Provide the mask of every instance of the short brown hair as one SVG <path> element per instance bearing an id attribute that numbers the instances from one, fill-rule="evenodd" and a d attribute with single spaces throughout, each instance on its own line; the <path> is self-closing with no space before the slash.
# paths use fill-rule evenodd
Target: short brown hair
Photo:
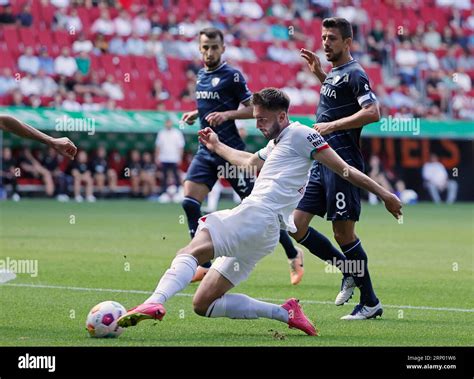
<path id="1" fill-rule="evenodd" d="M 213 27 L 209 27 L 207 28 L 201 29 L 199 33 L 199 41 L 201 37 L 201 35 L 204 35 L 211 39 L 212 39 L 219 37 L 223 43 L 224 41 L 224 36 L 221 30 L 218 29 Z"/>
<path id="2" fill-rule="evenodd" d="M 353 38 L 353 34 L 352 27 L 351 23 L 347 20 L 343 18 L 335 17 L 331 17 L 333 18 L 327 18 L 323 20 L 322 25 L 325 28 L 335 28 L 339 30 L 341 34 L 343 40 L 349 38 Z"/>
<path id="3" fill-rule="evenodd" d="M 288 112 L 290 100 L 287 94 L 283 91 L 277 88 L 272 87 L 268 87 L 263 89 L 260 91 L 253 94 L 251 101 L 253 106 L 257 105 L 262 107 L 267 110 L 274 111 L 282 110 Z"/>

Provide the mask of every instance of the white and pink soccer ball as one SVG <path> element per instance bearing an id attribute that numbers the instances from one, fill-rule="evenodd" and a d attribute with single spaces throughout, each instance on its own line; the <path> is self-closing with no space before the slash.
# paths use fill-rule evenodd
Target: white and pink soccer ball
<path id="1" fill-rule="evenodd" d="M 114 301 L 104 301 L 94 306 L 90 311 L 87 317 L 86 324 L 87 331 L 91 337 L 98 338 L 114 338 L 120 336 L 124 329 L 117 325 L 117 320 L 126 313 L 126 309 L 120 304 Z"/>

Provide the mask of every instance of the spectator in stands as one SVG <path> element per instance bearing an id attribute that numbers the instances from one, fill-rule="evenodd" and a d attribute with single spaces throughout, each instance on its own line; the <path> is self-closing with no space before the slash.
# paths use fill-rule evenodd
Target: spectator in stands
<path id="1" fill-rule="evenodd" d="M 68 20 L 69 17 L 67 13 L 67 8 L 60 8 L 56 10 L 56 11 L 53 18 L 53 29 L 56 30 L 60 29 L 67 30 Z"/>
<path id="2" fill-rule="evenodd" d="M 12 100 L 11 105 L 13 106 L 22 107 L 26 105 L 23 100 L 23 96 L 20 90 L 19 89 L 15 89 L 12 93 Z"/>
<path id="3" fill-rule="evenodd" d="M 441 203 L 441 193 L 446 191 L 447 193 L 446 203 L 451 204 L 455 202 L 457 197 L 458 186 L 457 182 L 449 178 L 447 171 L 443 164 L 439 160 L 438 156 L 435 154 L 431 154 L 430 160 L 423 165 L 422 172 L 422 177 L 426 187 L 432 199 L 436 203 Z"/>
<path id="4" fill-rule="evenodd" d="M 91 61 L 89 56 L 87 52 L 82 52 L 74 59 L 76 60 L 76 64 L 78 68 L 78 72 L 85 76 L 88 75 L 91 65 Z"/>
<path id="5" fill-rule="evenodd" d="M 91 170 L 88 163 L 88 156 L 86 151 L 82 150 L 77 154 L 77 158 L 72 163 L 70 167 L 70 171 L 73 178 L 74 195 L 76 202 L 82 202 L 84 198 L 81 193 L 82 186 L 84 185 L 85 194 L 87 202 L 94 202 L 96 199 L 93 194 L 93 180 Z"/>
<path id="6" fill-rule="evenodd" d="M 454 77 L 453 79 L 459 88 L 461 88 L 466 92 L 470 92 L 472 88 L 472 84 L 470 76 L 466 73 L 465 72 L 464 67 L 459 67 L 458 71 L 456 72 Z"/>
<path id="7" fill-rule="evenodd" d="M 40 70 L 36 79 L 38 83 L 40 91 L 39 94 L 40 96 L 51 97 L 56 93 L 58 89 L 58 85 L 57 84 L 52 77 L 48 76 L 46 72 L 44 70 Z"/>
<path id="8" fill-rule="evenodd" d="M 86 36 L 82 31 L 79 35 L 77 40 L 75 40 L 72 46 L 72 49 L 75 54 L 83 52 L 88 53 L 92 52 L 92 51 L 94 47 L 93 43 L 89 40 L 86 39 Z"/>
<path id="9" fill-rule="evenodd" d="M 465 71 L 469 71 L 474 70 L 474 56 L 470 54 L 471 53 L 467 50 L 462 50 L 462 54 L 461 55 L 458 59 L 458 68 L 461 68 L 465 70 Z"/>
<path id="10" fill-rule="evenodd" d="M 298 49 L 284 48 L 282 43 L 280 40 L 276 40 L 273 45 L 268 48 L 268 57 L 274 61 L 279 62 L 284 64 L 299 63 L 301 62 L 301 58 Z"/>
<path id="11" fill-rule="evenodd" d="M 182 161 L 185 142 L 183 134 L 179 129 L 173 128 L 172 120 L 168 118 L 165 122 L 165 128 L 158 133 L 155 144 L 155 161 L 157 165 L 161 170 L 162 174 L 161 185 L 162 183 L 160 194 L 165 193 L 168 187 L 168 178 L 170 173 L 173 175 L 176 187 L 180 187 L 181 183 L 178 171 L 180 165 Z"/>
<path id="12" fill-rule="evenodd" d="M 71 35 L 75 35 L 81 32 L 83 28 L 82 22 L 78 14 L 77 9 L 73 8 L 72 8 L 68 17 L 66 26 L 68 31 Z"/>
<path id="13" fill-rule="evenodd" d="M 62 96 L 59 92 L 55 94 L 52 101 L 48 104 L 48 107 L 53 108 L 58 110 L 63 108 L 62 107 L 63 100 Z"/>
<path id="14" fill-rule="evenodd" d="M 56 58 L 54 62 L 54 69 L 56 74 L 65 76 L 70 77 L 74 75 L 78 69 L 76 61 L 70 54 L 70 51 L 69 47 L 63 47 L 61 51 L 61 55 Z"/>
<path id="15" fill-rule="evenodd" d="M 186 101 L 191 101 L 195 100 L 196 86 L 196 84 L 194 80 L 188 80 L 186 84 L 186 88 L 182 91 L 180 95 L 180 99 Z"/>
<path id="16" fill-rule="evenodd" d="M 138 34 L 135 32 L 133 32 L 131 37 L 128 38 L 125 45 L 126 50 L 128 54 L 140 56 L 145 55 L 145 48 L 146 46 L 144 40 L 140 38 Z"/>
<path id="17" fill-rule="evenodd" d="M 140 176 L 142 167 L 139 151 L 135 149 L 130 152 L 130 156 L 124 170 L 124 177 L 130 179 L 132 193 L 132 197 L 140 197 L 140 184 L 141 180 Z"/>
<path id="18" fill-rule="evenodd" d="M 0 189 L 7 185 L 11 186 L 11 198 L 17 202 L 20 198 L 17 187 L 17 174 L 20 174 L 20 170 L 18 168 L 16 160 L 13 157 L 11 149 L 8 147 L 3 147 L 1 163 L 0 182 Z"/>
<path id="19" fill-rule="evenodd" d="M 33 95 L 39 95 L 41 91 L 40 84 L 36 77 L 37 76 L 34 76 L 29 73 L 27 73 L 20 81 L 19 88 L 23 96 L 27 97 Z"/>
<path id="20" fill-rule="evenodd" d="M 67 196 L 68 179 L 67 175 L 60 169 L 60 159 L 64 159 L 60 156 L 59 156 L 56 150 L 52 148 L 48 148 L 47 154 L 41 159 L 42 166 L 50 172 L 54 181 L 56 189 L 56 199 L 61 202 L 70 200 L 68 194 Z"/>
<path id="21" fill-rule="evenodd" d="M 11 5 L 7 5 L 3 7 L 3 12 L 0 13 L 0 24 L 12 24 L 16 23 L 16 19 L 13 13 Z"/>
<path id="22" fill-rule="evenodd" d="M 76 100 L 76 96 L 75 92 L 71 91 L 69 92 L 68 92 L 65 100 L 63 101 L 62 105 L 62 109 L 72 112 L 80 112 L 82 109 L 81 104 Z"/>
<path id="23" fill-rule="evenodd" d="M 162 33 L 162 26 L 159 13 L 155 11 L 151 14 L 150 18 L 151 34 L 153 34 L 158 35 Z"/>
<path id="24" fill-rule="evenodd" d="M 34 109 L 36 109 L 42 106 L 42 102 L 40 97 L 37 95 L 33 95 L 28 98 L 28 106 L 29 106 Z"/>
<path id="25" fill-rule="evenodd" d="M 123 100 L 124 98 L 124 94 L 121 85 L 117 83 L 113 76 L 109 74 L 106 78 L 106 81 L 102 84 L 102 88 L 109 98 L 113 100 Z"/>
<path id="26" fill-rule="evenodd" d="M 385 32 L 383 28 L 382 20 L 376 20 L 374 28 L 370 32 L 367 38 L 368 51 L 374 61 L 382 64 L 385 62 L 387 53 L 385 43 Z"/>
<path id="27" fill-rule="evenodd" d="M 452 106 L 455 118 L 463 119 L 468 120 L 474 120 L 474 97 L 467 96 L 465 92 L 462 88 L 458 88 L 454 96 Z"/>
<path id="28" fill-rule="evenodd" d="M 447 105 L 449 93 L 448 92 L 442 81 L 444 74 L 442 70 L 430 71 L 426 80 L 426 89 L 427 97 L 435 104 L 439 107 L 443 109 L 447 109 Z"/>
<path id="29" fill-rule="evenodd" d="M 119 36 L 123 37 L 127 37 L 131 35 L 132 33 L 132 23 L 131 18 L 129 14 L 126 10 L 122 9 L 117 17 L 113 20 L 115 29 L 115 33 Z"/>
<path id="30" fill-rule="evenodd" d="M 38 57 L 34 55 L 34 51 L 32 47 L 28 46 L 25 50 L 24 54 L 19 57 L 18 62 L 18 67 L 20 71 L 28 73 L 35 75 L 38 73 L 40 67 L 40 63 Z"/>
<path id="31" fill-rule="evenodd" d="M 54 61 L 52 57 L 50 56 L 46 47 L 42 47 L 39 51 L 39 55 L 38 60 L 39 58 L 39 70 L 42 70 L 46 72 L 46 74 L 50 75 L 54 75 Z"/>
<path id="32" fill-rule="evenodd" d="M 133 20 L 133 32 L 137 34 L 138 36 L 142 37 L 146 36 L 150 34 L 151 28 L 151 23 L 147 16 L 147 12 L 145 10 L 141 10 L 136 16 Z"/>
<path id="33" fill-rule="evenodd" d="M 66 8 L 70 6 L 70 0 L 50 0 L 51 4 L 56 7 L 59 8 Z"/>
<path id="34" fill-rule="evenodd" d="M 458 60 L 456 56 L 458 48 L 456 45 L 451 45 L 453 46 L 449 46 L 446 54 L 441 60 L 441 67 L 446 71 L 451 74 L 455 72 L 457 69 Z"/>
<path id="35" fill-rule="evenodd" d="M 372 155 L 369 160 L 369 177 L 388 191 L 393 192 L 393 188 L 380 160 L 378 156 Z M 369 203 L 373 205 L 378 203 L 377 196 L 369 192 Z"/>
<path id="36" fill-rule="evenodd" d="M 423 36 L 422 42 L 424 47 L 428 49 L 435 50 L 439 49 L 441 46 L 441 42 L 442 42 L 440 33 L 436 30 L 436 27 L 434 23 L 429 23 L 426 31 Z"/>
<path id="37" fill-rule="evenodd" d="M 152 158 L 152 154 L 148 152 L 144 152 L 142 156 L 142 168 L 140 174 L 140 180 L 142 188 L 142 195 L 148 198 L 153 196 L 157 192 L 156 188 L 157 166 Z"/>
<path id="38" fill-rule="evenodd" d="M 108 53 L 118 55 L 128 55 L 129 53 L 127 50 L 126 43 L 123 37 L 119 36 L 115 36 L 110 40 L 108 48 Z"/>
<path id="39" fill-rule="evenodd" d="M 2 73 L 0 76 L 0 96 L 2 96 L 11 93 L 14 89 L 18 88 L 18 83 L 13 77 L 11 69 L 7 67 L 3 68 Z"/>
<path id="40" fill-rule="evenodd" d="M 36 159 L 28 148 L 24 148 L 20 157 L 20 167 L 22 171 L 22 175 L 28 176 L 40 179 L 44 183 L 46 195 L 50 197 L 54 195 L 55 187 L 52 177 L 51 173 Z"/>
<path id="41" fill-rule="evenodd" d="M 171 95 L 163 88 L 163 84 L 161 80 L 160 79 L 156 79 L 153 83 L 153 87 L 151 93 L 153 98 L 158 101 L 161 102 L 168 99 Z"/>
<path id="42" fill-rule="evenodd" d="M 100 146 L 96 151 L 96 155 L 92 162 L 91 167 L 97 190 L 98 194 L 100 198 L 104 197 L 106 190 L 106 184 L 107 184 L 109 193 L 113 196 L 117 190 L 117 172 L 108 166 L 107 158 L 107 154 L 106 150 L 104 146 Z"/>
<path id="43" fill-rule="evenodd" d="M 302 88 L 300 88 L 300 92 L 303 98 L 303 103 L 306 105 L 310 105 L 315 106 L 319 104 L 320 97 L 319 92 L 313 89 L 310 83 L 305 82 L 303 83 L 302 84 Z"/>
<path id="44" fill-rule="evenodd" d="M 416 68 L 418 63 L 417 53 L 412 47 L 411 43 L 407 40 L 402 43 L 401 47 L 397 49 L 395 57 L 395 61 L 399 67 L 399 73 L 402 84 L 406 84 L 411 85 L 415 83 L 417 72 Z"/>
<path id="45" fill-rule="evenodd" d="M 169 13 L 167 19 L 162 28 L 163 31 L 168 33 L 171 35 L 178 35 L 179 33 L 179 29 L 176 15 L 173 13 Z"/>
<path id="46" fill-rule="evenodd" d="M 29 3 L 25 3 L 22 7 L 21 12 L 17 15 L 17 19 L 20 26 L 25 27 L 30 27 L 33 23 L 33 17 L 31 13 L 31 7 Z"/>
<path id="47" fill-rule="evenodd" d="M 103 105 L 99 103 L 95 102 L 91 94 L 89 93 L 85 93 L 83 98 L 84 100 L 82 105 L 81 106 L 83 111 L 98 111 L 103 109 Z"/>
<path id="48" fill-rule="evenodd" d="M 265 12 L 267 16 L 272 16 L 283 19 L 289 16 L 289 10 L 286 5 L 282 4 L 281 0 L 274 0 L 271 5 L 267 8 L 266 12 Z"/>
<path id="49" fill-rule="evenodd" d="M 115 29 L 114 22 L 111 20 L 109 10 L 105 8 L 101 10 L 100 17 L 94 21 L 92 25 L 91 30 L 93 33 L 98 33 L 102 35 L 109 36 L 113 35 L 115 33 Z"/>
<path id="50" fill-rule="evenodd" d="M 296 81 L 300 84 L 302 84 L 307 83 L 310 87 L 317 86 L 321 83 L 319 81 L 316 77 L 309 69 L 309 68 L 306 64 L 302 66 L 302 67 L 296 76 Z"/>

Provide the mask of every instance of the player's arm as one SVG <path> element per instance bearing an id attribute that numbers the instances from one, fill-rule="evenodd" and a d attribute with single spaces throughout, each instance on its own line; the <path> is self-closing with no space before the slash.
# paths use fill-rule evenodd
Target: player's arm
<path id="1" fill-rule="evenodd" d="M 318 79 L 322 84 L 325 80 L 327 75 L 322 68 L 320 60 L 317 56 L 316 54 L 309 50 L 302 48 L 300 51 L 300 55 L 307 63 L 310 70 Z"/>
<path id="2" fill-rule="evenodd" d="M 260 170 L 264 164 L 264 160 L 259 157 L 258 154 L 235 149 L 230 147 L 219 141 L 217 134 L 210 128 L 205 128 L 198 132 L 200 142 L 205 145 L 207 149 L 214 152 L 232 164 L 239 167 Z"/>
<path id="3" fill-rule="evenodd" d="M 322 135 L 324 135 L 340 130 L 355 129 L 379 120 L 380 118 L 380 114 L 379 107 L 377 102 L 373 102 L 352 115 L 330 122 L 313 124 L 313 128 L 317 131 Z"/>
<path id="4" fill-rule="evenodd" d="M 77 148 L 72 141 L 65 137 L 61 138 L 54 138 L 17 119 L 8 115 L 0 115 L 0 129 L 17 135 L 21 137 L 27 138 L 38 141 L 53 148 L 61 154 L 73 160 L 77 152 Z"/>
<path id="5" fill-rule="evenodd" d="M 250 102 L 250 99 L 242 103 L 244 106 L 236 110 L 231 110 L 223 112 L 213 112 L 206 116 L 206 119 L 212 127 L 218 126 L 226 121 L 230 120 L 245 119 L 249 119 L 253 118 L 253 107 Z"/>
<path id="6" fill-rule="evenodd" d="M 399 199 L 360 171 L 346 163 L 331 147 L 313 152 L 312 157 L 336 173 L 356 186 L 357 186 L 375 194 L 384 202 L 386 208 L 392 215 L 398 219 L 402 214 L 401 209 L 402 205 Z"/>
<path id="7" fill-rule="evenodd" d="M 182 121 L 190 125 L 193 125 L 195 121 L 198 117 L 198 110 L 194 110 L 192 111 L 183 113 L 181 120 Z"/>

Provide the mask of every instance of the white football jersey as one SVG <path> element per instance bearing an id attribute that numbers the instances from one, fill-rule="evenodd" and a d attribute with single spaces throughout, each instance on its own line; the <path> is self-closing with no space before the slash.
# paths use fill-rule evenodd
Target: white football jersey
<path id="1" fill-rule="evenodd" d="M 329 147 L 323 137 L 313 129 L 297 122 L 293 122 L 281 132 L 276 139 L 269 141 L 266 147 L 257 152 L 258 156 L 265 161 L 261 171 L 255 182 L 252 192 L 244 201 L 256 202 L 273 210 L 278 214 L 282 228 L 292 232 L 296 232 L 292 214 L 294 210 L 303 196 L 312 164 L 312 153 Z"/>

